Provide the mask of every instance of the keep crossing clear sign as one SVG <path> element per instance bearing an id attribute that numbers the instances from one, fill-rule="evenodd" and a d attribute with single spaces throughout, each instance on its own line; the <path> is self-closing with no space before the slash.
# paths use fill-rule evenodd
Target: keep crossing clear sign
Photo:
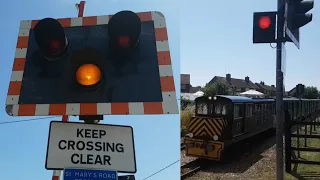
<path id="1" fill-rule="evenodd" d="M 50 126 L 46 162 L 46 169 L 51 170 L 61 170 L 67 168 L 97 169 L 106 170 L 112 170 L 125 173 L 136 173 L 136 166 L 134 145 L 133 130 L 131 126 L 124 126 L 100 124 L 88 124 L 72 122 L 51 121 Z"/>

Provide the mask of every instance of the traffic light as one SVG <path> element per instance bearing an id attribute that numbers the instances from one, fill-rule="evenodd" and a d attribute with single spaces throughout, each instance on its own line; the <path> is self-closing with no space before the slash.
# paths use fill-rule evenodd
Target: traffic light
<path id="1" fill-rule="evenodd" d="M 276 29 L 276 17 L 277 13 L 275 12 L 255 12 L 253 15 L 253 43 L 271 43 L 276 42 L 276 35 L 275 37 Z"/>
<path id="2" fill-rule="evenodd" d="M 15 57 L 6 104 L 6 113 L 13 116 L 75 115 L 88 116 L 112 114 L 177 114 L 178 110 L 165 20 L 163 15 L 159 12 L 148 12 L 136 13 L 129 11 L 122 11 L 113 15 L 57 19 L 47 18 L 41 20 L 21 21 Z"/>
<path id="3" fill-rule="evenodd" d="M 304 26 L 310 22 L 312 21 L 312 14 L 307 12 L 314 8 L 314 2 L 313 0 L 309 1 L 293 0 L 288 0 L 287 5 L 286 17 L 287 25 L 288 29 L 290 30 L 297 41 L 299 42 L 300 38 L 299 36 L 300 36 L 299 28 Z M 287 41 L 292 42 L 292 40 L 286 36 L 287 37 Z"/>

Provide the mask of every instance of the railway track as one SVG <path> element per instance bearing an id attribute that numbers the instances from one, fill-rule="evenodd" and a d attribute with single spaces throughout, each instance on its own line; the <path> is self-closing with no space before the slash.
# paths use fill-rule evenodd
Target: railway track
<path id="1" fill-rule="evenodd" d="M 257 159 L 259 156 L 258 155 L 268 149 L 274 144 L 272 139 L 275 135 L 273 131 L 267 131 L 260 134 L 242 141 L 233 145 L 227 149 L 226 148 L 225 155 L 226 155 L 224 161 L 218 162 L 205 159 L 197 159 L 186 164 L 181 167 L 181 179 L 185 179 L 192 176 L 205 169 L 206 171 L 216 167 L 216 168 L 220 169 L 224 169 L 224 171 L 233 171 L 234 167 L 238 164 L 243 164 L 244 170 L 252 166 L 251 160 L 247 161 L 243 159 L 249 159 L 254 156 L 249 155 L 252 154 L 257 154 Z M 213 174 L 219 172 L 212 171 Z M 267 145 L 264 141 L 268 141 Z M 183 147 L 181 145 L 181 153 Z"/>
<path id="2" fill-rule="evenodd" d="M 190 162 L 186 164 L 181 166 L 181 180 L 182 180 L 186 178 L 191 176 L 205 167 L 204 161 L 201 159 L 197 159 L 195 160 Z"/>

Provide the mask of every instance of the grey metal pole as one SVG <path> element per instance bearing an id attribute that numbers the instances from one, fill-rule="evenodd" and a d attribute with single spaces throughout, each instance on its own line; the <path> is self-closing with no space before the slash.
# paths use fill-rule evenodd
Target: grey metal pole
<path id="1" fill-rule="evenodd" d="M 276 62 L 276 164 L 277 162 L 276 179 L 279 180 L 283 180 L 284 178 L 283 152 L 283 136 L 284 132 L 283 123 L 283 82 L 282 61 L 282 44 L 284 37 L 284 24 L 285 18 L 284 20 L 285 6 L 285 0 L 277 0 L 278 3 L 277 8 L 278 13 L 277 18 L 278 16 L 277 27 L 277 41 Z"/>

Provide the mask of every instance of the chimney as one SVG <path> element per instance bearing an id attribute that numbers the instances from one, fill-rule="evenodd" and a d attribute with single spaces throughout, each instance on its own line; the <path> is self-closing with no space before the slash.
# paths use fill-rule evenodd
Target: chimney
<path id="1" fill-rule="evenodd" d="M 229 74 L 226 74 L 226 79 L 230 84 L 231 80 L 231 74 L 227 73 Z"/>
<path id="2" fill-rule="evenodd" d="M 265 84 L 262 80 L 260 83 L 261 85 L 265 85 Z"/>
<path id="3" fill-rule="evenodd" d="M 249 83 L 249 77 L 247 75 L 245 78 L 245 82 L 248 83 Z"/>

